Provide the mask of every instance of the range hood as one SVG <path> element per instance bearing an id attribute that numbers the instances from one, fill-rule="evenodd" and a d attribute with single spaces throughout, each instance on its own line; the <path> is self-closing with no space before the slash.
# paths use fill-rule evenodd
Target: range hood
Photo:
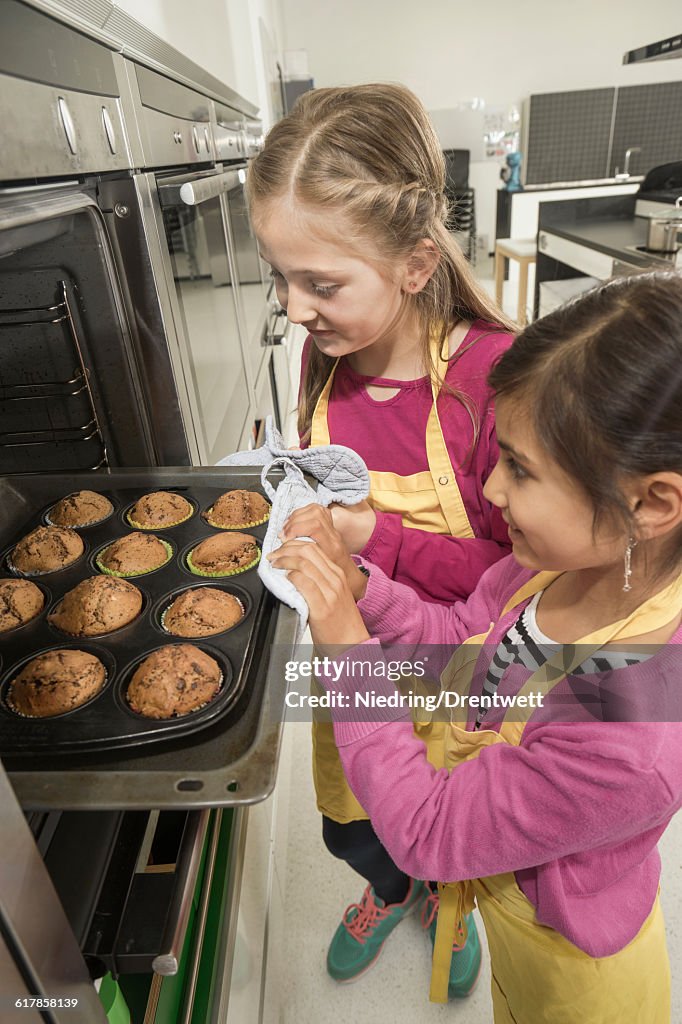
<path id="1" fill-rule="evenodd" d="M 624 65 L 682 57 L 682 33 L 676 35 L 660 41 L 626 52 L 623 57 Z"/>

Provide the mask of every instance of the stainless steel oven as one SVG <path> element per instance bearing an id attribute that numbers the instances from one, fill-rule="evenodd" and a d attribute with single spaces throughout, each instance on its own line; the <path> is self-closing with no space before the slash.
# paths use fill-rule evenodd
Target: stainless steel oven
<path id="1" fill-rule="evenodd" d="M 0 7 L 0 316 L 0 530 L 5 536 L 14 515 L 23 516 L 32 485 L 51 487 L 92 469 L 111 482 L 121 467 L 147 467 L 160 487 L 177 485 L 177 468 L 192 475 L 252 439 L 265 414 L 277 414 L 269 334 L 268 284 L 258 258 L 244 203 L 244 171 L 259 134 L 255 108 L 207 76 L 203 92 L 188 81 L 189 61 L 175 78 L 159 67 L 160 39 L 146 65 L 135 48 L 99 33 L 86 34 L 46 14 L 47 0 L 6 0 Z M 248 729 L 255 735 L 265 706 L 275 722 L 271 699 L 282 687 L 268 685 L 273 635 L 281 648 L 293 640 L 295 624 L 272 605 L 255 648 L 251 711 L 237 722 L 245 743 L 234 756 L 249 773 L 210 785 L 188 775 L 182 743 L 146 758 L 143 746 L 133 759 L 113 755 L 99 765 L 106 788 L 126 761 L 118 798 L 99 789 L 93 772 L 71 777 L 72 796 L 57 788 L 45 799 L 57 774 L 47 759 L 44 786 L 28 772 L 12 774 L 20 808 L 0 764 L 0 807 L 3 817 L 3 854 L 0 860 L 0 1001 L 0 1019 L 94 1024 L 104 1018 L 81 955 L 85 954 L 91 973 L 155 970 L 157 980 L 184 969 L 183 1020 L 191 1021 L 203 981 L 215 992 L 228 973 L 249 801 L 264 799 L 270 785 Z M 78 1005 L 9 1006 L 6 995 L 78 998 Z M 278 726 L 266 734 L 274 765 L 277 756 Z M 204 940 L 204 925 L 213 916 L 219 921 L 213 938 Z M 111 5 L 78 2 L 79 12 Z M 217 752 L 212 769 L 230 761 Z M 154 982 L 149 1001 L 160 997 Z"/>

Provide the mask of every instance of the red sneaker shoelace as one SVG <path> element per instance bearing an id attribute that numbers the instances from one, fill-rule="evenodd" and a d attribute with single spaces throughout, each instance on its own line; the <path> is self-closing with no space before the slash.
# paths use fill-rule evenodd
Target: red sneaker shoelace
<path id="1" fill-rule="evenodd" d="M 426 897 L 422 906 L 421 917 L 421 924 L 423 929 L 428 929 L 433 922 L 438 912 L 440 899 L 438 892 L 429 889 Z M 457 923 L 456 933 L 458 941 L 454 939 L 452 947 L 453 951 L 458 951 L 464 948 L 466 941 L 461 921 Z"/>
<path id="2" fill-rule="evenodd" d="M 377 905 L 370 886 L 368 885 L 364 892 L 360 903 L 353 903 L 346 908 L 343 917 L 343 922 L 349 934 L 361 944 L 365 944 L 367 934 L 371 932 L 379 922 L 389 915 L 390 911 L 386 908 L 382 908 Z M 355 911 L 354 917 L 349 916 Z"/>

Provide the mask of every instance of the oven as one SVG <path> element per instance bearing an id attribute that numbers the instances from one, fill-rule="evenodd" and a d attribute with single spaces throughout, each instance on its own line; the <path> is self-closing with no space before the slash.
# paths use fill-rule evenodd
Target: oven
<path id="1" fill-rule="evenodd" d="M 244 201 L 245 170 L 261 136 L 255 109 L 225 88 L 221 101 L 214 82 L 203 92 L 115 42 L 81 32 L 21 0 L 6 0 L 0 12 L 0 313 L 0 534 L 4 544 L 31 512 L 64 490 L 223 485 L 230 471 L 208 468 L 227 453 L 257 443 L 265 415 L 279 419 L 276 367 L 287 355 L 273 324 L 276 317 Z M 3 852 L 0 862 L 0 1019 L 96 1024 L 122 997 L 115 978 L 145 978 L 146 1019 L 194 1022 L 212 1019 L 218 1011 L 201 1003 L 206 992 L 224 1007 L 234 944 L 248 804 L 265 798 L 273 785 L 281 722 L 283 658 L 294 642 L 295 616 L 265 600 L 250 645 L 248 685 L 229 730 L 214 726 L 205 740 L 180 741 L 148 753 L 144 746 L 70 764 L 38 758 L 31 769 L 4 755 L 0 770 Z M 7 648 L 0 636 L 1 669 L 7 672 Z M 7 993 L 35 1003 L 9 1003 Z M 90 979 L 103 987 L 98 998 Z"/>

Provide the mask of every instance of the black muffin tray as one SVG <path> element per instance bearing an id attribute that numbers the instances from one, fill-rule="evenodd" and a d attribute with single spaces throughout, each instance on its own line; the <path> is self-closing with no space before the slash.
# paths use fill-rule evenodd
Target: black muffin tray
<path id="1" fill-rule="evenodd" d="M 264 674 L 274 671 L 266 637 L 273 639 L 281 605 L 263 588 L 256 567 L 224 578 L 193 575 L 186 562 L 187 553 L 203 539 L 224 532 L 209 525 L 201 515 L 223 492 L 241 487 L 262 492 L 259 469 L 241 468 L 128 470 L 61 476 L 0 478 L 0 500 L 4 512 L 0 524 L 0 578 L 28 578 L 42 589 L 47 600 L 41 613 L 33 621 L 0 635 L 0 758 L 14 771 L 46 780 L 48 763 L 55 774 L 83 767 L 91 786 L 96 775 L 101 784 L 110 769 L 149 767 L 166 773 L 173 764 L 185 769 L 165 778 L 183 796 L 170 798 L 173 806 L 203 806 L 207 780 L 186 777 L 205 770 L 221 772 L 221 784 L 227 775 L 232 794 L 244 789 L 232 764 L 245 756 L 254 757 L 262 777 L 263 752 L 253 748 L 260 729 L 280 726 L 282 708 L 267 707 L 268 721 L 264 724 Z M 134 530 L 125 514 L 140 496 L 155 490 L 169 490 L 184 496 L 195 509 L 191 518 L 169 529 L 148 531 L 172 546 L 172 557 L 162 568 L 128 579 L 143 593 L 142 613 L 130 624 L 106 635 L 85 638 L 69 637 L 46 619 L 65 594 L 83 580 L 100 573 L 95 559 L 108 544 Z M 222 684 L 217 696 L 197 710 L 169 719 L 151 719 L 132 710 L 126 699 L 127 686 L 138 663 L 160 646 L 191 643 L 215 659 L 222 670 Z M 26 662 L 43 651 L 68 648 L 90 652 L 100 658 L 108 674 L 104 688 L 86 704 L 57 716 L 41 718 L 20 716 L 10 705 L 11 682 Z M 91 489 L 108 497 L 115 510 L 102 522 L 77 530 L 85 545 L 84 555 L 66 569 L 39 575 L 19 574 L 7 558 L 16 543 L 38 525 L 47 524 L 48 511 L 58 499 L 78 489 Z M 235 595 L 245 609 L 244 618 L 225 632 L 205 638 L 182 638 L 169 634 L 162 625 L 162 613 L 181 591 L 211 586 Z M 140 806 L 140 793 L 121 794 L 119 778 L 116 797 L 103 802 L 111 806 Z M 296 617 L 287 616 L 287 631 L 277 638 L 293 644 Z M 261 544 L 268 524 L 241 529 Z M 72 794 L 62 806 L 103 806 Z M 144 805 L 163 806 L 165 801 L 157 798 L 142 800 Z M 218 803 L 241 802 L 226 794 Z M 8 507 L 12 510 L 8 525 L 3 521 Z M 50 806 L 48 796 L 36 803 Z M 169 751 L 154 759 L 155 751 Z M 105 766 L 97 761 L 113 757 Z M 50 770 L 50 788 L 56 782 Z"/>
<path id="2" fill-rule="evenodd" d="M 252 638 L 263 602 L 264 589 L 255 567 L 232 576 L 209 578 L 191 573 L 186 561 L 189 551 L 208 536 L 225 532 L 210 526 L 201 515 L 226 489 L 181 485 L 170 489 L 186 498 L 194 508 L 191 518 L 171 528 L 140 531 L 153 534 L 173 548 L 169 562 L 152 572 L 127 578 L 142 593 L 143 611 L 129 625 L 102 636 L 83 638 L 69 636 L 48 622 L 48 614 L 56 608 L 63 596 L 81 581 L 101 573 L 96 560 L 104 548 L 127 533 L 137 532 L 127 519 L 129 508 L 152 488 L 97 488 L 115 506 L 111 515 L 100 523 L 76 529 L 85 544 L 84 555 L 65 569 L 38 575 L 21 573 L 12 568 L 9 556 L 15 542 L 0 556 L 0 578 L 11 576 L 26 578 L 39 585 L 47 598 L 44 610 L 33 621 L 0 635 L 0 751 L 26 757 L 44 748 L 60 754 L 75 748 L 86 751 L 162 741 L 171 736 L 194 732 L 233 707 L 244 687 Z M 211 656 L 219 665 L 223 676 L 219 693 L 204 706 L 181 716 L 157 720 L 132 711 L 126 698 L 126 689 L 137 666 L 158 647 L 189 642 Z M 101 659 L 107 674 L 105 685 L 90 701 L 61 715 L 41 718 L 19 716 L 12 708 L 9 696 L 12 681 L 24 664 L 41 652 L 60 648 L 83 650 Z M 243 619 L 228 631 L 205 638 L 180 638 L 165 631 L 162 622 L 163 612 L 181 592 L 207 586 L 218 588 L 237 597 L 245 612 Z M 48 521 L 50 506 L 37 510 L 24 525 L 20 537 Z M 239 531 L 261 540 L 267 524 Z"/>

